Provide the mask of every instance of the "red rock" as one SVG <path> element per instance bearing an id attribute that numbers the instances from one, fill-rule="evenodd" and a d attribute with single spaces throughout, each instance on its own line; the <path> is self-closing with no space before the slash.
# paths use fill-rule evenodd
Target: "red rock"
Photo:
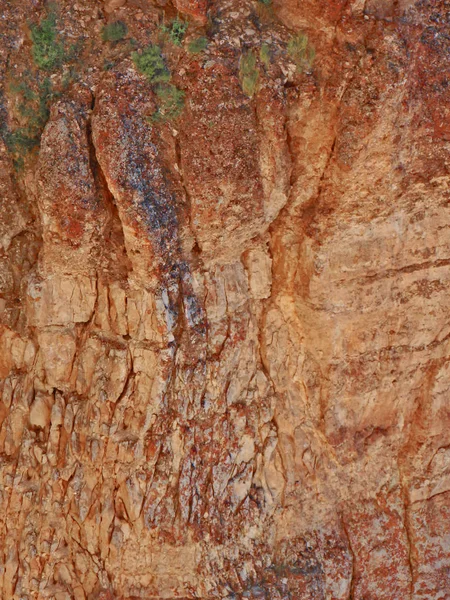
<path id="1" fill-rule="evenodd" d="M 193 18 L 193 19 L 201 24 L 206 24 L 207 18 L 208 0 L 175 0 L 174 4 L 178 11 Z"/>

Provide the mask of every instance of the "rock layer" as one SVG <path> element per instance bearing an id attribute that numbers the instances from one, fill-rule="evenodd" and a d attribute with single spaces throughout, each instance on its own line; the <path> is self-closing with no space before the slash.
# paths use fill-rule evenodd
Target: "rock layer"
<path id="1" fill-rule="evenodd" d="M 0 54 L 2 141 L 0 152 L 0 598 L 102 600 L 215 598 L 428 600 L 450 598 L 449 304 L 449 46 L 447 2 L 240 0 L 68 3 L 4 2 Z M 169 84 L 152 81 L 138 70 L 135 54 L 156 43 L 172 81 L 185 95 L 179 118 L 157 119 Z M 36 31 L 54 14 L 54 48 L 65 48 L 50 66 L 38 64 Z M 183 18 L 188 25 L 185 38 L 175 29 Z"/>

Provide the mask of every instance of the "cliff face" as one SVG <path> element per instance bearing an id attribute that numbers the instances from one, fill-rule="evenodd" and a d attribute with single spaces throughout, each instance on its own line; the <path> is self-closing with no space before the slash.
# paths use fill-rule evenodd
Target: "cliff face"
<path id="1" fill-rule="evenodd" d="M 48 6 L 38 0 L 1 0 L 0 97 L 2 144 L 0 155 L 0 598 L 5 599 L 108 600 L 196 598 L 422 600 L 450 598 L 450 260 L 449 163 L 450 123 L 450 3 L 443 0 L 213 0 L 59 2 Z"/>

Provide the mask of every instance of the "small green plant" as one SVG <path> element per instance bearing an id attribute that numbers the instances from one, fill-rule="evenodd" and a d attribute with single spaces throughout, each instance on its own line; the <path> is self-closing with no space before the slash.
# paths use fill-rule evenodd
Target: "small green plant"
<path id="1" fill-rule="evenodd" d="M 27 152 L 33 148 L 39 143 L 39 139 L 32 132 L 31 128 L 23 127 L 24 128 L 19 128 L 12 132 L 9 132 L 6 136 L 6 143 L 8 148 L 12 153 L 17 154 L 21 157 Z"/>
<path id="2" fill-rule="evenodd" d="M 158 107 L 154 114 L 149 119 L 153 122 L 163 122 L 169 120 L 176 119 L 181 113 L 183 109 L 185 93 L 174 85 L 169 83 L 171 78 L 171 74 L 161 54 L 161 50 L 159 46 L 149 45 L 141 53 L 135 52 L 132 53 L 132 58 L 137 70 L 145 76 L 152 85 L 157 98 L 157 103 Z"/>
<path id="3" fill-rule="evenodd" d="M 287 48 L 290 56 L 293 60 L 297 67 L 297 71 L 301 72 L 306 69 L 309 70 L 314 62 L 315 54 L 314 48 L 309 44 L 307 35 L 300 32 L 289 40 Z"/>
<path id="4" fill-rule="evenodd" d="M 270 49 L 269 45 L 267 43 L 263 43 L 260 49 L 260 59 L 263 64 L 267 67 L 271 66 L 270 65 L 270 60 L 271 56 Z"/>
<path id="5" fill-rule="evenodd" d="M 156 45 L 148 45 L 141 53 L 135 52 L 132 53 L 132 59 L 136 69 L 148 79 L 150 83 L 161 83 L 170 81 L 171 76 L 170 72 L 166 65 L 162 56 L 160 47 Z"/>
<path id="6" fill-rule="evenodd" d="M 265 6 L 270 6 L 272 4 L 272 0 L 258 0 L 260 4 L 263 4 Z"/>
<path id="7" fill-rule="evenodd" d="M 16 81 L 11 83 L 9 87 L 10 91 L 16 94 L 20 94 L 28 101 L 36 99 L 36 95 L 30 86 L 28 82 L 25 81 L 17 82 Z"/>
<path id="8" fill-rule="evenodd" d="M 159 85 L 156 89 L 156 93 L 158 100 L 158 108 L 152 117 L 152 121 L 164 121 L 176 119 L 181 113 L 184 107 L 185 92 L 179 89 L 174 84 L 165 84 L 163 85 Z"/>
<path id="9" fill-rule="evenodd" d="M 207 48 L 208 44 L 208 38 L 207 38 L 203 36 L 198 38 L 197 38 L 189 42 L 188 49 L 191 54 L 198 54 L 202 52 Z"/>
<path id="10" fill-rule="evenodd" d="M 127 33 L 127 27 L 125 23 L 119 20 L 109 24 L 104 27 L 102 31 L 102 40 L 106 42 L 116 42 L 124 39 Z"/>
<path id="11" fill-rule="evenodd" d="M 51 99 L 55 95 L 52 89 L 51 81 L 49 77 L 45 77 L 45 79 L 39 83 L 37 95 L 25 80 L 19 84 L 13 82 L 10 86 L 10 90 L 21 95 L 22 101 L 18 106 L 18 112 L 26 123 L 22 126 L 12 131 L 5 132 L 5 142 L 9 151 L 14 155 L 14 165 L 23 165 L 23 159 L 26 154 L 39 144 L 41 134 L 49 115 L 49 110 L 48 106 Z"/>
<path id="12" fill-rule="evenodd" d="M 259 77 L 259 72 L 256 63 L 256 57 L 252 50 L 241 56 L 239 72 L 243 93 L 252 98 L 256 90 Z"/>
<path id="13" fill-rule="evenodd" d="M 181 46 L 183 40 L 187 31 L 188 27 L 188 23 L 176 17 L 168 26 L 162 25 L 162 31 L 167 34 L 174 45 Z"/>
<path id="14" fill-rule="evenodd" d="M 31 27 L 32 51 L 34 61 L 37 67 L 46 71 L 53 71 L 63 64 L 65 56 L 64 44 L 58 33 L 56 25 L 56 17 L 54 13 L 50 13 L 39 25 L 34 25 Z"/>

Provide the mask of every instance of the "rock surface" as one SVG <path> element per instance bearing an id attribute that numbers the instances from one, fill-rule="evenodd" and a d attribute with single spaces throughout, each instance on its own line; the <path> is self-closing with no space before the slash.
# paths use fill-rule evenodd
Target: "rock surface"
<path id="1" fill-rule="evenodd" d="M 450 598 L 450 177 L 449 3 L 443 0 L 194 0 L 62 1 L 49 6 L 37 0 L 0 1 L 0 131 L 0 598 L 7 600 L 265 599 L 326 600 L 438 600 Z M 138 69 L 136 57 L 148 44 L 158 45 L 171 83 L 151 81 Z M 182 111 L 169 113 L 175 85 Z"/>

